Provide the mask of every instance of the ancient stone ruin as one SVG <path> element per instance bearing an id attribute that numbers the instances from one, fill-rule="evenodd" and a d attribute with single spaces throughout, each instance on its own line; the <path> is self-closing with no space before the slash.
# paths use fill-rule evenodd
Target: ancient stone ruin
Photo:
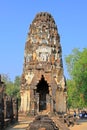
<path id="1" fill-rule="evenodd" d="M 6 87 L 5 83 L 1 80 L 1 74 L 0 77 L 0 130 L 2 130 L 2 128 L 4 128 L 8 126 L 9 124 L 14 123 L 17 121 L 18 121 L 18 99 L 13 98 L 8 96 L 5 91 L 5 87 Z"/>
<path id="2" fill-rule="evenodd" d="M 2 99 L 4 95 L 5 85 L 5 84 L 1 79 L 1 74 L 0 76 L 0 99 Z"/>
<path id="3" fill-rule="evenodd" d="M 62 50 L 60 42 L 60 36 L 59 36 L 57 27 L 53 18 L 50 13 L 45 12 L 41 12 L 37 14 L 32 23 L 30 26 L 26 42 L 25 46 L 24 55 L 24 62 L 23 71 L 21 79 L 21 91 L 20 89 L 21 97 L 21 105 L 20 110 L 24 112 L 28 112 L 32 115 L 35 115 L 41 113 L 65 113 L 66 111 L 66 95 L 67 97 L 66 88 L 66 83 L 63 70 L 62 55 Z"/>
<path id="4" fill-rule="evenodd" d="M 48 117 L 48 115 L 40 115 L 36 117 L 33 122 L 30 123 L 28 128 L 25 130 L 59 130 L 59 129 L 56 125 L 51 118 Z M 68 129 L 67 128 L 67 130 L 68 130 Z"/>

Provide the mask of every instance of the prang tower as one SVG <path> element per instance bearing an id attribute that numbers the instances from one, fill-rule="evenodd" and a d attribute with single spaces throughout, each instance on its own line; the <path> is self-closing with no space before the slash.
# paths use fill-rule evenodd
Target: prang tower
<path id="1" fill-rule="evenodd" d="M 60 36 L 59 36 L 57 27 L 53 18 L 50 13 L 45 12 L 41 12 L 37 14 L 32 23 L 30 26 L 29 31 L 26 42 L 25 46 L 24 55 L 24 62 L 23 71 L 21 79 L 21 92 L 20 90 L 21 96 L 21 111 L 25 112 L 29 112 L 31 114 L 37 114 L 41 112 L 46 113 L 55 113 L 55 112 L 59 113 L 63 112 L 64 114 L 66 111 L 66 83 L 63 70 L 62 55 L 62 51 L 60 43 Z"/>

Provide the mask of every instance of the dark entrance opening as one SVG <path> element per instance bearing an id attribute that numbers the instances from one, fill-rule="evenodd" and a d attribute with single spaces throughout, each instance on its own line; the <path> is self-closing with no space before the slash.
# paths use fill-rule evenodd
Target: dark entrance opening
<path id="1" fill-rule="evenodd" d="M 41 78 L 41 79 L 37 85 L 37 90 L 35 91 L 39 93 L 39 111 L 46 110 L 46 103 L 47 105 L 46 100 L 46 95 L 49 94 L 49 87 L 47 83 L 47 81 L 45 81 L 43 74 Z"/>

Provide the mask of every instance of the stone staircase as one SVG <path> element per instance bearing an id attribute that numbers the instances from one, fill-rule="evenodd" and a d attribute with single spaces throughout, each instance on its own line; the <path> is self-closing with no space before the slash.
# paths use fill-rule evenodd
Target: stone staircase
<path id="1" fill-rule="evenodd" d="M 26 118 L 26 114 L 25 113 L 19 112 L 18 115 L 18 121 L 21 121 L 25 119 Z"/>
<path id="2" fill-rule="evenodd" d="M 38 116 L 30 117 L 32 116 L 27 116 L 27 114 L 25 113 L 19 113 L 19 116 L 18 121 L 23 124 L 27 124 L 27 125 L 34 121 L 36 117 L 41 116 L 42 117 L 43 116 L 47 116 L 45 115 L 49 116 L 49 117 L 59 129 L 60 130 L 69 130 L 69 128 L 65 125 L 64 121 L 63 123 L 62 121 L 59 117 L 54 115 L 55 116 L 51 116 L 47 110 L 45 110 L 43 111 L 38 113 Z"/>
<path id="3" fill-rule="evenodd" d="M 34 117 L 30 117 L 26 115 L 28 114 L 20 112 L 18 114 L 18 121 L 21 122 L 28 122 L 29 120 L 29 122 L 34 120 Z"/>
<path id="4" fill-rule="evenodd" d="M 50 111 L 48 110 L 44 110 L 40 112 L 39 111 L 38 115 L 49 115 L 50 113 Z"/>
<path id="5" fill-rule="evenodd" d="M 51 118 L 56 125 L 59 129 L 60 130 L 70 130 L 58 117 L 54 116 L 52 117 Z"/>

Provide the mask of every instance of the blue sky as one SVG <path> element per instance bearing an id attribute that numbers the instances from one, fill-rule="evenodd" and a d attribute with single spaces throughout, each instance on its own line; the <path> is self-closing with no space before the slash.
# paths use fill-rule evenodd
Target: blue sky
<path id="1" fill-rule="evenodd" d="M 65 56 L 70 54 L 71 53 L 73 48 L 78 48 L 82 50 L 82 49 L 87 47 L 87 0 L 13 0 L 15 1 L 9 0 L 0 0 L 0 73 L 8 74 L 12 81 L 16 77 L 14 76 L 21 75 L 23 70 L 24 53 L 24 49 L 28 31 L 29 31 L 29 27 L 33 20 L 35 16 L 38 12 L 49 12 L 54 18 L 58 28 L 58 32 L 60 35 L 60 40 L 62 48 L 62 54 L 64 69 L 64 74 L 66 77 L 67 78 L 68 76 L 65 64 L 64 58 Z"/>

